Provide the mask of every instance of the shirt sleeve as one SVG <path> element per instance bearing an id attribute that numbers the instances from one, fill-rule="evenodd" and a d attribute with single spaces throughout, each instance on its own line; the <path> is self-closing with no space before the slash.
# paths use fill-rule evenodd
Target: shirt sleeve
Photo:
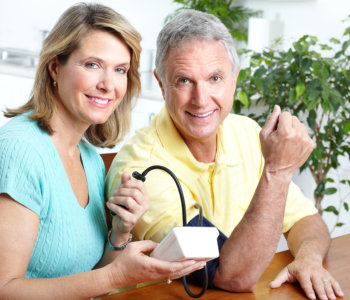
<path id="1" fill-rule="evenodd" d="M 40 156 L 30 144 L 14 139 L 2 139 L 0 142 L 0 193 L 6 193 L 16 201 L 30 209 L 37 214 L 40 215 L 43 200 L 42 193 L 43 165 Z"/>

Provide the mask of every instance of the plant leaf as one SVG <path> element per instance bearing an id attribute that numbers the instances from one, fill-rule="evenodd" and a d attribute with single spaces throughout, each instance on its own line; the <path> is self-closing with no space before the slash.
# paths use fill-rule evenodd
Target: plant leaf
<path id="1" fill-rule="evenodd" d="M 296 87 L 296 98 L 299 99 L 302 94 L 303 94 L 305 90 L 305 86 L 304 83 L 298 83 Z"/>
<path id="2" fill-rule="evenodd" d="M 239 100 L 247 109 L 249 106 L 249 102 L 250 104 L 247 93 L 243 91 L 240 91 L 239 94 Z"/>
<path id="3" fill-rule="evenodd" d="M 333 194 L 337 192 L 337 188 L 332 187 L 330 188 L 325 189 L 322 193 L 324 195 L 329 195 Z"/>
<path id="4" fill-rule="evenodd" d="M 339 213 L 337 209 L 336 210 L 335 206 L 328 206 L 327 208 L 322 211 L 331 212 L 335 214 L 335 215 L 339 215 Z"/>

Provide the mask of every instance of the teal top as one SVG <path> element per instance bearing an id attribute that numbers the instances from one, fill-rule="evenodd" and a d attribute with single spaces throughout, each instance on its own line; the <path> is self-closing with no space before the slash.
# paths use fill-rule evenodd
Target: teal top
<path id="1" fill-rule="evenodd" d="M 104 182 L 105 171 L 103 162 L 92 146 L 82 140 L 79 145 L 82 160 L 88 185 L 89 195 L 89 204 L 84 208 L 80 206 L 72 189 L 67 175 L 58 153 L 49 135 L 38 126 L 37 122 L 30 121 L 27 113 L 13 118 L 0 129 L 0 193 L 6 193 L 39 216 L 39 229 L 36 241 L 27 270 L 25 277 L 30 278 L 48 278 L 64 276 L 91 270 L 103 255 L 107 234 L 107 227 L 105 219 L 103 202 Z M 19 234 L 18 241 L 19 248 L 21 240 Z"/>

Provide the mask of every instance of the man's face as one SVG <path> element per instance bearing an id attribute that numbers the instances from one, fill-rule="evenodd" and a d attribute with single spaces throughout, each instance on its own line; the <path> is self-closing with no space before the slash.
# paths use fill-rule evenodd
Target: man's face
<path id="1" fill-rule="evenodd" d="M 170 48 L 164 62 L 165 85 L 163 82 L 162 89 L 163 95 L 166 102 L 166 106 L 175 126 L 184 139 L 187 145 L 189 146 L 195 143 L 216 143 L 216 133 L 219 126 L 231 110 L 233 102 L 233 96 L 235 88 L 235 79 L 232 73 L 232 64 L 229 58 L 225 47 L 221 42 L 208 40 L 191 40 L 183 43 L 180 47 L 173 49 Z"/>

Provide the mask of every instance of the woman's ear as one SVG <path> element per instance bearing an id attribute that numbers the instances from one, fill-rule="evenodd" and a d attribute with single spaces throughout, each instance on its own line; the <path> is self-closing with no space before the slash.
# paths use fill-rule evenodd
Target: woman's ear
<path id="1" fill-rule="evenodd" d="M 57 57 L 55 57 L 51 59 L 48 64 L 48 69 L 51 77 L 53 81 L 57 81 L 57 77 L 60 65 L 58 60 Z"/>

